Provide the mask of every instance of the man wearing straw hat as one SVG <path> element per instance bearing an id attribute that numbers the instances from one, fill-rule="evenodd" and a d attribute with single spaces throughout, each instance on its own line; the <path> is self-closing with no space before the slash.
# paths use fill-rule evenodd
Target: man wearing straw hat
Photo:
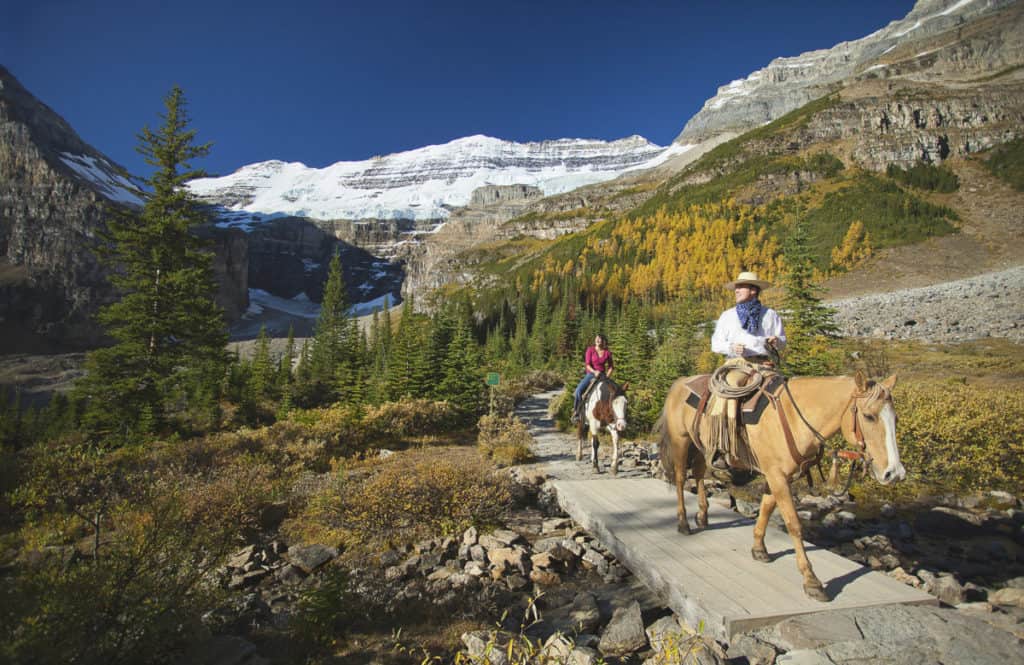
<path id="1" fill-rule="evenodd" d="M 769 282 L 759 279 L 757 274 L 752 272 L 741 272 L 735 280 L 724 285 L 726 289 L 734 291 L 736 306 L 723 312 L 718 320 L 712 337 L 711 346 L 713 352 L 725 355 L 730 359 L 739 358 L 755 363 L 770 363 L 769 346 L 780 352 L 785 345 L 786 339 L 781 318 L 774 310 L 764 306 L 759 299 L 760 291 L 771 286 Z"/>

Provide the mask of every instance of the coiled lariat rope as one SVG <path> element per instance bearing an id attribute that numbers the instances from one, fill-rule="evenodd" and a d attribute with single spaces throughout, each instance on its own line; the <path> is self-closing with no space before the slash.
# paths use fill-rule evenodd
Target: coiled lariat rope
<path id="1" fill-rule="evenodd" d="M 728 383 L 727 378 L 728 373 L 735 370 L 742 371 L 746 369 L 741 365 L 723 365 L 714 371 L 709 380 L 709 386 L 713 394 L 728 399 L 741 399 L 750 395 L 757 391 L 763 382 L 763 376 L 759 371 L 749 372 L 749 383 L 742 386 L 735 386 Z"/>

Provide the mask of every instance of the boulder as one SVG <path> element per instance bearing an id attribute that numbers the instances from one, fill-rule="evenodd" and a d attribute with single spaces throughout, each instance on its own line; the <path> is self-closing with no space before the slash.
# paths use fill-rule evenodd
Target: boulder
<path id="1" fill-rule="evenodd" d="M 660 653 L 667 651 L 678 652 L 688 636 L 674 614 L 659 619 L 646 628 L 648 642 L 655 652 Z"/>
<path id="2" fill-rule="evenodd" d="M 308 575 L 329 561 L 337 557 L 339 553 L 336 548 L 320 544 L 308 545 L 290 548 L 287 554 L 288 560 Z"/>
<path id="3" fill-rule="evenodd" d="M 914 522 L 914 527 L 917 531 L 946 538 L 967 538 L 979 536 L 984 533 L 982 526 L 983 518 L 969 511 L 942 506 L 938 506 L 917 516 Z"/>
<path id="4" fill-rule="evenodd" d="M 561 583 L 561 577 L 556 573 L 551 571 L 535 569 L 530 572 L 530 580 L 536 584 L 542 586 L 554 586 Z"/>
<path id="5" fill-rule="evenodd" d="M 579 633 L 591 633 L 600 625 L 601 617 L 598 601 L 594 595 L 588 592 L 580 592 L 573 600 L 569 613 L 570 620 L 574 629 L 577 629 Z"/>
<path id="6" fill-rule="evenodd" d="M 487 554 L 490 564 L 495 568 L 503 571 L 513 569 L 525 575 L 529 572 L 531 566 L 529 557 L 526 551 L 519 547 L 503 547 L 489 550 Z"/>
<path id="7" fill-rule="evenodd" d="M 510 638 L 506 633 L 486 631 L 474 631 L 462 634 L 461 639 L 466 648 L 467 652 L 474 663 L 489 663 L 489 665 L 508 665 L 507 648 Z"/>
<path id="8" fill-rule="evenodd" d="M 639 651 L 647 645 L 647 639 L 642 620 L 639 602 L 635 601 L 625 607 L 616 609 L 613 615 L 601 637 L 598 649 L 605 655 L 620 657 Z"/>
<path id="9" fill-rule="evenodd" d="M 1019 588 L 1007 587 L 989 594 L 989 602 L 996 605 L 1024 608 L 1024 588 Z"/>

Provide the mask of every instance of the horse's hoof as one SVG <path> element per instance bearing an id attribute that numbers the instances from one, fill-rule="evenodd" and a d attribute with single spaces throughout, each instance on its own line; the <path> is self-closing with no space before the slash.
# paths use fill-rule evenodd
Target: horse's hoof
<path id="1" fill-rule="evenodd" d="M 762 549 L 752 548 L 751 553 L 753 559 L 760 562 L 769 563 L 771 562 L 771 558 L 766 549 Z"/>
<path id="2" fill-rule="evenodd" d="M 698 515 L 695 520 L 698 527 L 701 528 L 707 528 L 708 524 L 708 519 L 707 515 Z"/>
<path id="3" fill-rule="evenodd" d="M 812 584 L 804 584 L 803 587 L 806 595 L 812 599 L 822 602 L 829 602 L 831 600 L 824 590 L 820 582 L 816 582 Z"/>
<path id="4" fill-rule="evenodd" d="M 583 460 L 582 455 L 578 454 L 576 456 L 576 461 L 579 462 Z"/>
<path id="5" fill-rule="evenodd" d="M 677 530 L 680 534 L 687 535 L 691 535 L 691 530 L 688 524 L 681 524 L 683 523 L 677 525 Z"/>

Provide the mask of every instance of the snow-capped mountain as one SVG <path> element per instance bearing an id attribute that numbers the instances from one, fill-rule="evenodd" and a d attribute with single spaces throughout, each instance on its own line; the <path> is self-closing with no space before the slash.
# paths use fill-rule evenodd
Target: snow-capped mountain
<path id="1" fill-rule="evenodd" d="M 227 176 L 194 180 L 188 186 L 202 199 L 232 211 L 258 214 L 260 219 L 286 215 L 322 220 L 444 220 L 453 207 L 466 206 L 477 188 L 490 185 L 527 185 L 537 187 L 546 195 L 570 191 L 579 187 L 613 179 L 626 172 L 658 166 L 672 155 L 687 151 L 687 146 L 660 147 L 637 135 L 614 141 L 567 139 L 528 143 L 511 142 L 480 135 L 361 161 L 339 162 L 318 170 L 299 163 L 268 161 L 245 166 Z M 230 215 L 223 224 L 250 226 L 254 218 L 244 214 Z"/>
<path id="2" fill-rule="evenodd" d="M 887 78 L 909 60 L 921 59 L 940 49 L 945 43 L 928 43 L 929 38 L 947 32 L 947 41 L 960 42 L 949 30 L 1011 6 L 1019 0 L 919 0 L 907 15 L 862 38 L 838 44 L 830 48 L 806 52 L 796 56 L 776 58 L 763 68 L 718 88 L 716 95 L 706 101 L 702 109 L 689 120 L 675 142 L 681 145 L 695 144 L 727 133 L 738 134 L 775 119 L 831 91 L 836 84 L 854 77 L 868 75 Z M 991 49 L 983 60 L 960 54 L 954 66 L 941 70 L 944 79 L 957 74 L 970 78 L 985 74 L 973 69 L 981 63 L 989 75 L 1016 63 L 1000 59 L 1015 54 L 1014 49 Z M 921 47 L 906 51 L 898 47 L 919 43 Z M 956 67 L 966 68 L 956 72 Z"/>

